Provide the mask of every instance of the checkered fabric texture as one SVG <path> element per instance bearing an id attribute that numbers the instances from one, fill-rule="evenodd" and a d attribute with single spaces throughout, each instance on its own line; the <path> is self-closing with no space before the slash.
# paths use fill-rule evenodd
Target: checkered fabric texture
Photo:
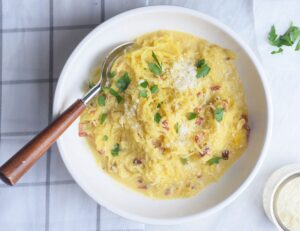
<path id="1" fill-rule="evenodd" d="M 66 60 L 74 48 L 92 29 L 105 20 L 121 12 L 134 8 L 149 5 L 168 4 L 179 5 L 199 10 L 218 18 L 230 12 L 223 12 L 220 6 L 226 2 L 221 0 L 208 1 L 204 0 L 177 1 L 143 0 L 0 0 L 0 25 L 1 29 L 0 44 L 0 156 L 0 164 L 2 164 L 52 120 L 52 109 L 53 97 L 57 81 Z M 81 231 L 85 230 L 114 231 L 124 230 L 135 231 L 150 230 L 147 226 L 124 219 L 110 212 L 98 205 L 83 192 L 75 183 L 63 164 L 55 144 L 20 181 L 16 186 L 10 187 L 0 182 L 0 231 L 31 231 L 38 230 L 55 231 L 59 230 Z M 233 0 L 242 11 L 234 13 L 245 15 L 251 1 L 245 0 Z M 241 28 L 238 21 L 227 21 L 232 28 Z M 246 31 L 238 31 L 246 40 L 250 39 Z"/>

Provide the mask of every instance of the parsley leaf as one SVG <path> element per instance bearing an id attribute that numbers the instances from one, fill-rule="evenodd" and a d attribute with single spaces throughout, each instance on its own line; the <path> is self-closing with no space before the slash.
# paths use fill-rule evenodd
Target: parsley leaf
<path id="1" fill-rule="evenodd" d="M 192 120 L 196 118 L 197 116 L 197 114 L 193 112 L 189 112 L 187 118 L 189 119 L 187 120 Z"/>
<path id="2" fill-rule="evenodd" d="M 116 86 L 119 88 L 120 92 L 124 92 L 128 87 L 131 82 L 131 80 L 127 72 L 125 72 L 119 79 L 116 83 Z"/>
<path id="3" fill-rule="evenodd" d="M 117 143 L 117 145 L 116 143 L 111 151 L 112 156 L 118 156 L 121 149 L 120 148 L 120 144 Z"/>
<path id="4" fill-rule="evenodd" d="M 214 111 L 214 118 L 217 120 L 215 121 L 221 122 L 223 118 L 224 108 L 216 108 Z"/>
<path id="5" fill-rule="evenodd" d="M 110 71 L 108 74 L 109 79 L 110 78 L 113 78 L 116 74 L 116 72 L 114 71 Z"/>
<path id="6" fill-rule="evenodd" d="M 110 88 L 109 91 L 109 93 L 115 97 L 118 103 L 119 103 L 124 99 L 112 88 Z"/>
<path id="7" fill-rule="evenodd" d="M 157 123 L 159 123 L 162 117 L 161 116 L 158 112 L 156 113 L 155 113 L 154 117 L 154 121 Z"/>
<path id="8" fill-rule="evenodd" d="M 108 136 L 106 135 L 105 134 L 102 138 L 103 141 L 107 141 L 108 140 Z"/>
<path id="9" fill-rule="evenodd" d="M 148 85 L 148 83 L 145 79 L 144 81 L 140 83 L 140 86 L 144 88 L 146 88 Z"/>
<path id="10" fill-rule="evenodd" d="M 158 103 L 157 106 L 157 108 L 160 108 L 161 107 L 161 103 Z"/>
<path id="11" fill-rule="evenodd" d="M 274 25 L 272 25 L 271 29 L 268 35 L 268 40 L 270 44 L 274 46 L 279 47 L 279 49 L 277 50 L 272 51 L 271 54 L 275 54 L 282 53 L 283 49 L 280 47 L 284 45 L 287 46 L 292 46 L 300 36 L 300 28 L 295 26 L 292 23 L 284 34 L 279 36 L 276 34 L 276 30 Z M 299 50 L 300 49 L 300 45 L 299 42 L 298 42 L 295 48 L 295 50 Z"/>
<path id="12" fill-rule="evenodd" d="M 186 165 L 188 162 L 189 161 L 185 158 L 180 158 L 181 163 L 184 165 Z"/>
<path id="13" fill-rule="evenodd" d="M 153 74 L 157 75 L 161 75 L 162 73 L 162 71 L 158 65 L 154 63 L 149 63 L 148 65 L 149 69 Z"/>
<path id="14" fill-rule="evenodd" d="M 179 131 L 179 126 L 178 121 L 175 125 L 175 130 L 177 134 Z"/>
<path id="15" fill-rule="evenodd" d="M 156 63 L 149 63 L 148 66 L 151 72 L 156 75 L 161 75 L 162 73 L 162 63 L 160 63 L 155 53 L 152 50 L 152 56 L 155 62 Z"/>
<path id="16" fill-rule="evenodd" d="M 161 68 L 162 68 L 162 64 L 159 62 L 157 57 L 155 53 L 152 51 L 152 56 L 154 59 L 157 65 Z"/>
<path id="17" fill-rule="evenodd" d="M 278 50 L 275 50 L 270 53 L 272 54 L 276 54 L 284 52 L 282 51 L 284 50 L 280 47 Z"/>
<path id="18" fill-rule="evenodd" d="M 280 46 L 284 45 L 288 46 L 292 46 L 296 40 L 300 35 L 300 28 L 296 27 L 291 24 L 287 31 L 283 34 L 284 35 L 279 36 L 279 44 Z"/>
<path id="19" fill-rule="evenodd" d="M 151 93 L 154 94 L 158 92 L 158 90 L 159 90 L 157 85 L 153 85 L 150 89 Z"/>
<path id="20" fill-rule="evenodd" d="M 89 81 L 88 84 L 88 88 L 90 89 L 94 87 L 96 85 L 91 81 Z"/>
<path id="21" fill-rule="evenodd" d="M 270 44 L 274 46 L 278 46 L 278 41 L 277 39 L 278 35 L 276 34 L 276 30 L 274 25 L 272 25 L 271 29 L 268 35 L 268 39 Z"/>
<path id="22" fill-rule="evenodd" d="M 299 40 L 295 48 L 295 52 L 296 51 L 300 50 L 300 40 Z"/>
<path id="23" fill-rule="evenodd" d="M 205 63 L 205 60 L 203 59 L 202 59 L 198 61 L 196 65 L 199 69 L 202 65 L 206 64 Z"/>
<path id="24" fill-rule="evenodd" d="M 102 125 L 105 121 L 107 117 L 107 114 L 106 113 L 102 113 L 102 115 L 100 117 L 100 124 Z"/>
<path id="25" fill-rule="evenodd" d="M 142 90 L 139 92 L 139 96 L 145 98 L 147 98 L 148 97 L 147 92 L 146 90 Z"/>
<path id="26" fill-rule="evenodd" d="M 105 106 L 106 96 L 104 95 L 100 95 L 98 98 L 98 102 L 99 106 Z"/>
<path id="27" fill-rule="evenodd" d="M 208 165 L 219 164 L 219 163 L 222 158 L 223 157 L 215 156 L 213 157 L 206 162 Z"/>
<path id="28" fill-rule="evenodd" d="M 196 77 L 198 78 L 205 77 L 210 72 L 211 68 L 206 64 L 204 59 L 202 59 L 198 61 L 196 67 L 197 65 L 197 72 Z"/>

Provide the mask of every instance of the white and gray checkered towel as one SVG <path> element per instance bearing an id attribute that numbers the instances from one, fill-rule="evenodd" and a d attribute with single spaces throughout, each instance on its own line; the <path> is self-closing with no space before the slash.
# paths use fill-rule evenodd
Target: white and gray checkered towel
<path id="1" fill-rule="evenodd" d="M 98 0 L 0 0 L 0 109 L 0 165 L 50 122 L 52 118 L 52 100 L 57 80 L 61 70 L 67 58 L 78 43 L 97 25 L 103 21 L 121 12 L 134 8 L 148 5 L 169 4 L 183 6 L 194 9 L 212 16 L 226 24 L 241 36 L 255 50 L 255 36 L 252 0 Z M 255 179 L 255 187 L 250 187 L 233 203 L 223 210 L 204 219 L 181 225 L 167 226 L 144 225 L 130 221 L 113 214 L 95 203 L 76 185 L 64 166 L 55 145 L 21 180 L 15 187 L 9 187 L 0 182 L 0 231 L 119 231 L 123 230 L 134 231 L 180 231 L 205 230 L 209 231 L 232 230 L 246 231 L 253 230 L 274 230 L 274 228 L 264 215 L 261 206 L 261 192 L 266 178 L 274 168 L 279 166 L 279 155 L 266 162 L 260 176 Z M 300 104 L 291 98 L 290 89 L 299 89 L 300 83 L 298 79 L 290 77 L 274 79 L 271 83 L 273 93 L 278 103 L 277 121 L 284 121 L 285 126 L 294 121 L 298 121 L 296 112 L 286 116 L 283 109 L 288 110 L 289 103 L 285 109 L 283 100 L 288 99 L 292 102 Z M 259 52 L 263 51 L 265 42 L 265 32 L 272 22 L 268 21 L 270 18 L 280 20 L 280 9 L 287 8 L 290 3 L 299 0 L 285 0 L 285 7 L 278 7 L 273 11 L 273 2 L 281 2 L 281 0 L 255 0 L 258 11 L 258 16 L 256 21 Z M 276 154 L 280 148 L 292 152 L 284 152 L 285 155 L 296 152 L 299 127 L 296 123 L 289 129 L 277 122 L 276 135 L 282 130 L 285 138 L 291 135 L 291 142 L 284 146 L 279 146 L 281 136 L 277 135 L 277 140 L 273 145 L 277 150 L 272 149 Z M 285 94 L 282 98 L 282 88 L 285 84 Z M 289 161 L 295 160 L 295 156 L 290 156 Z M 288 120 L 289 116 L 295 116 L 294 120 Z M 247 211 L 246 215 L 240 211 Z M 267 16 L 272 13 L 272 17 Z"/>

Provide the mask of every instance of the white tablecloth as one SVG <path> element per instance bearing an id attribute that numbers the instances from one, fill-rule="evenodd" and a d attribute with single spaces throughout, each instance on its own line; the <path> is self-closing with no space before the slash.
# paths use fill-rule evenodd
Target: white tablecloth
<path id="1" fill-rule="evenodd" d="M 73 231 L 94 230 L 109 231 L 126 230 L 130 231 L 197 230 L 218 231 L 222 230 L 257 231 L 276 230 L 263 213 L 261 197 L 264 183 L 273 170 L 285 164 L 300 162 L 300 143 L 298 139 L 300 107 L 298 100 L 300 96 L 300 77 L 299 71 L 300 53 L 288 49 L 279 55 L 270 55 L 271 47 L 267 44 L 266 37 L 271 25 L 276 23 L 281 33 L 293 21 L 300 26 L 300 0 L 254 0 L 254 8 L 252 0 L 185 0 L 148 0 L 8 0 L 2 0 L 0 7 L 1 16 L 0 21 L 1 32 L 0 51 L 0 110 L 0 165 L 51 120 L 52 99 L 57 79 L 67 57 L 80 40 L 98 24 L 116 14 L 129 9 L 146 5 L 169 4 L 184 6 L 211 15 L 226 24 L 239 34 L 260 57 L 267 72 L 274 105 L 274 127 L 272 140 L 268 155 L 258 175 L 247 190 L 229 206 L 221 211 L 204 219 L 175 226 L 163 226 L 139 224 L 120 217 L 99 206 L 84 193 L 74 182 L 64 167 L 55 145 L 21 181 L 18 185 L 12 188 L 0 183 L 0 230 L 7 231 L 60 230 Z"/>

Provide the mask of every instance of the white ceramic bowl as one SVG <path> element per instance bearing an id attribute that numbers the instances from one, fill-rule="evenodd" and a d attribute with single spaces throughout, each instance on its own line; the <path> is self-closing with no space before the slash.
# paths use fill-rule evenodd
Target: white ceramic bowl
<path id="1" fill-rule="evenodd" d="M 224 176 L 216 183 L 209 186 L 197 196 L 187 199 L 165 200 L 154 200 L 137 193 L 115 181 L 101 170 L 96 164 L 93 156 L 85 140 L 78 137 L 78 120 L 72 125 L 58 141 L 58 146 L 63 160 L 67 168 L 75 180 L 89 196 L 106 208 L 124 217 L 144 223 L 167 224 L 173 224 L 201 217 L 214 212 L 227 205 L 245 190 L 256 174 L 262 163 L 271 132 L 271 106 L 269 93 L 265 81 L 265 76 L 261 66 L 254 54 L 240 38 L 227 27 L 214 19 L 198 12 L 180 7 L 168 6 L 157 6 L 136 9 L 121 14 L 96 27 L 76 48 L 68 60 L 60 76 L 55 94 L 54 107 L 54 115 L 59 114 L 76 99 L 83 95 L 83 87 L 91 76 L 91 71 L 100 64 L 104 55 L 115 46 L 123 42 L 132 40 L 142 34 L 162 29 L 176 30 L 186 32 L 205 39 L 211 42 L 233 50 L 237 55 L 236 65 L 245 88 L 246 95 L 252 132 L 248 149 L 244 154 Z"/>

